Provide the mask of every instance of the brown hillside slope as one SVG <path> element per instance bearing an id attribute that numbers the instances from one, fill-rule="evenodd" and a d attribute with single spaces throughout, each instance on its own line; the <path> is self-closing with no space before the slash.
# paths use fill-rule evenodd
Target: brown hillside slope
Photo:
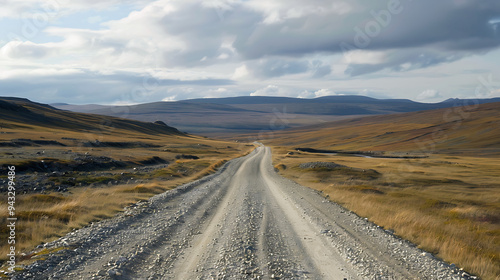
<path id="1" fill-rule="evenodd" d="M 275 132 L 272 139 L 268 139 L 264 142 L 274 145 L 289 145 L 338 150 L 373 150 L 377 151 L 388 150 L 394 151 L 439 152 L 475 149 L 480 148 L 498 152 L 500 148 L 500 103 L 491 103 L 489 104 L 473 105 L 428 111 L 367 117 L 326 123 L 320 125 Z"/>
<path id="2" fill-rule="evenodd" d="M 18 270 L 24 265 L 45 257 L 49 250 L 40 247 L 35 253 L 27 253 L 39 245 L 51 241 L 75 229 L 114 215 L 126 207 L 157 194 L 202 177 L 214 172 L 228 160 L 250 152 L 255 146 L 209 139 L 199 136 L 183 134 L 176 129 L 161 123 L 144 122 L 100 115 L 77 113 L 56 109 L 48 105 L 32 102 L 27 99 L 0 97 L 0 224 L 5 225 L 12 214 L 7 210 L 13 203 L 7 190 L 9 180 L 13 180 L 15 188 L 16 248 Z M 0 246 L 0 278 L 6 278 L 6 261 L 11 245 L 4 241 Z M 6 240 L 11 232 L 4 225 L 0 230 L 0 240 Z M 15 167 L 15 175 L 8 174 L 11 166 Z"/>
<path id="3" fill-rule="evenodd" d="M 26 99 L 14 98 L 4 98 L 0 97 L 0 128 L 25 128 L 29 129 L 40 128 L 57 129 L 78 132 L 98 131 L 105 134 L 110 133 L 124 133 L 128 134 L 142 133 L 156 135 L 184 135 L 175 128 L 160 124 L 143 122 L 114 117 L 90 114 L 76 113 L 57 109 L 48 105 L 32 102 Z"/>
<path id="4" fill-rule="evenodd" d="M 332 122 L 319 125 L 270 133 L 268 138 L 260 140 L 273 147 L 273 162 L 279 173 L 301 184 L 320 191 L 323 195 L 375 223 L 416 244 L 421 248 L 486 280 L 500 280 L 500 185 L 498 181 L 500 174 L 500 103 L 492 103 L 418 112 L 368 117 Z M 304 147 L 319 150 L 340 151 L 337 153 L 312 153 Z M 363 158 L 360 151 L 384 151 Z"/>

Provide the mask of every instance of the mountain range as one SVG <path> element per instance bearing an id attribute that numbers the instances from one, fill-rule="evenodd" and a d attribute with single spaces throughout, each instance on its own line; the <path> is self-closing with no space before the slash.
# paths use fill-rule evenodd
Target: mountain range
<path id="1" fill-rule="evenodd" d="M 234 136 L 238 134 L 255 133 L 312 125 L 355 117 L 420 111 L 453 107 L 471 104 L 480 104 L 496 102 L 500 102 L 500 98 L 482 99 L 451 99 L 438 103 L 421 103 L 403 99 L 378 99 L 362 96 L 328 96 L 310 99 L 283 97 L 249 96 L 239 97 L 194 99 L 172 102 L 157 102 L 126 106 L 80 105 L 74 105 L 58 103 L 51 105 L 59 109 L 125 118 L 148 122 L 161 121 L 184 132 L 212 137 L 221 137 Z"/>

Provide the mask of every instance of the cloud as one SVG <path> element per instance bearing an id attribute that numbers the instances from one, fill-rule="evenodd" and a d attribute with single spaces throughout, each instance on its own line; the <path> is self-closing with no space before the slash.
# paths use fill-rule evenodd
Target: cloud
<path id="1" fill-rule="evenodd" d="M 5 58 L 14 59 L 37 59 L 47 57 L 51 52 L 51 48 L 43 44 L 36 44 L 32 42 L 26 41 L 28 42 L 16 41 L 11 41 L 6 44 L 0 49 L 0 53 L 1 57 Z"/>
<path id="2" fill-rule="evenodd" d="M 47 0 L 2 0 L 2 8 L 0 11 L 0 18 L 17 18 L 21 17 L 28 18 L 36 17 L 40 18 L 48 16 L 53 17 L 57 17 L 73 13 L 78 11 L 89 10 L 94 10 L 92 11 L 109 9 L 118 5 L 142 5 L 150 1 L 147 0 Z"/>
<path id="3" fill-rule="evenodd" d="M 351 58 L 345 73 L 351 76 L 357 76 L 371 73 L 386 69 L 387 69 L 393 72 L 402 72 L 434 66 L 434 65 L 459 60 L 467 55 L 463 53 L 448 53 L 426 48 L 410 48 L 408 49 L 398 50 L 390 49 L 392 50 L 372 52 L 358 51 L 354 52 Z"/>
<path id="4" fill-rule="evenodd" d="M 490 99 L 491 98 L 496 97 L 500 97 L 500 89 L 494 89 L 496 90 L 491 90 L 489 94 Z"/>
<path id="5" fill-rule="evenodd" d="M 480 51 L 484 52 L 500 46 L 500 39 L 494 28 L 498 25 L 494 20 L 500 13 L 500 2 L 493 0 L 483 0 L 479 6 L 474 0 L 445 0 L 437 2 L 429 0 L 413 1 L 400 1 L 398 8 L 390 8 L 386 2 L 347 1 L 339 0 L 329 1 L 323 0 L 305 1 L 301 0 L 264 2 L 255 0 L 200 1 L 162 0 L 151 2 L 129 0 L 125 4 L 144 4 L 143 8 L 122 19 L 103 23 L 107 29 L 96 31 L 81 29 L 53 27 L 43 30 L 50 36 L 64 38 L 52 44 L 52 56 L 64 53 L 77 53 L 94 63 L 123 67 L 132 65 L 153 64 L 158 67 L 203 67 L 208 65 L 247 61 L 248 70 L 261 77 L 273 77 L 306 72 L 308 68 L 301 57 L 319 54 L 329 55 L 342 54 L 352 58 L 348 62 L 350 75 L 362 75 L 386 69 L 399 72 L 401 64 L 410 63 L 410 70 L 456 60 Z M 59 9 L 105 9 L 121 3 L 117 0 L 95 1 L 78 1 L 59 0 Z M 44 2 L 37 0 L 12 1 L 13 9 L 23 10 L 30 6 L 42 7 Z M 331 73 L 327 65 L 314 68 L 312 76 L 319 79 Z M 42 45 L 34 45 L 39 48 L 33 56 L 42 56 Z M 421 49 L 432 50 L 421 58 Z"/>
<path id="6" fill-rule="evenodd" d="M 461 62 L 480 63 L 479 70 L 496 73 L 488 61 L 482 60 L 478 56 L 498 57 L 500 42 L 499 20 L 500 2 L 496 0 L 425 0 L 375 1 L 353 0 L 278 0 L 272 1 L 250 0 L 56 0 L 5 0 L 0 16 L 19 20 L 22 30 L 28 22 L 36 28 L 37 36 L 21 36 L 21 40 L 11 40 L 7 35 L 0 38 L 0 84 L 8 87 L 11 93 L 37 94 L 36 90 L 31 90 L 19 75 L 24 71 L 38 70 L 30 86 L 42 88 L 48 97 L 62 97 L 72 91 L 82 92 L 86 89 L 97 92 L 109 92 L 108 102 L 139 85 L 142 77 L 152 77 L 162 82 L 157 91 L 150 91 L 144 100 L 159 100 L 171 96 L 184 97 L 225 96 L 237 94 L 265 94 L 281 96 L 314 96 L 329 88 L 362 94 L 363 89 L 373 86 L 373 92 L 386 92 L 388 80 L 397 82 L 393 77 L 408 77 L 422 69 L 437 71 L 446 70 L 456 89 L 463 90 L 471 85 L 457 85 L 463 81 L 460 70 L 451 68 Z M 422 88 L 421 78 L 408 96 L 416 96 L 428 87 L 440 88 L 436 81 Z M 72 87 L 65 79 L 56 79 L 62 69 L 68 70 L 68 78 L 77 85 Z M 228 88 L 227 92 L 213 91 L 220 87 Z M 4 33 L 19 31 L 12 28 Z M 401 81 L 399 87 L 392 92 L 401 91 Z M 99 24 L 87 24 L 102 20 Z M 100 99 L 100 95 L 88 95 Z M 392 6 L 387 3 L 401 3 Z"/>
<path id="7" fill-rule="evenodd" d="M 250 75 L 250 73 L 246 65 L 242 65 L 238 67 L 234 70 L 232 77 L 232 78 L 236 80 L 248 78 Z"/>
<path id="8" fill-rule="evenodd" d="M 247 68 L 252 75 L 256 77 L 263 78 L 272 78 L 279 77 L 287 75 L 298 74 L 308 71 L 309 67 L 309 62 L 305 61 L 277 59 L 262 59 L 256 62 L 254 61 L 247 63 Z"/>
<path id="9" fill-rule="evenodd" d="M 443 97 L 439 91 L 434 89 L 429 89 L 422 92 L 422 93 L 418 95 L 416 99 L 420 101 L 429 101 L 438 99 L 443 98 Z"/>
<path id="10" fill-rule="evenodd" d="M 338 15 L 328 9 L 326 2 L 316 1 L 324 10 L 300 14 L 296 17 L 287 17 L 286 8 L 276 5 L 267 8 L 268 17 L 274 14 L 276 19 L 264 24 L 257 25 L 248 36 L 238 36 L 235 45 L 240 54 L 248 58 L 256 58 L 275 55 L 295 57 L 316 53 L 338 53 L 350 55 L 352 51 L 376 51 L 389 54 L 386 59 L 371 63 L 362 63 L 350 62 L 352 75 L 360 75 L 379 71 L 383 69 L 399 70 L 398 66 L 407 62 L 412 63 L 411 69 L 426 67 L 455 60 L 481 52 L 500 47 L 500 37 L 495 34 L 494 25 L 487 23 L 491 18 L 500 15 L 500 3 L 496 1 L 483 1 L 480 6 L 474 1 L 469 0 L 459 1 L 447 0 L 438 2 L 427 0 L 414 2 L 402 1 L 396 13 L 390 13 L 385 2 L 371 2 L 351 1 L 347 13 Z M 419 59 L 421 49 L 431 50 L 433 54 L 426 54 L 425 58 Z M 398 57 L 400 51 L 405 52 L 404 57 Z M 298 7 L 308 7 L 303 3 L 298 3 Z M 285 5 L 289 8 L 295 5 Z"/>
<path id="11" fill-rule="evenodd" d="M 160 79 L 153 76 L 124 71 L 106 74 L 87 70 L 77 72 L 64 70 L 25 72 L 24 75 L 12 76 L 6 79 L 0 79 L 0 88 L 2 88 L 2 95 L 7 95 L 23 97 L 32 96 L 38 101 L 50 103 L 50 100 L 76 104 L 81 104 L 97 102 L 103 104 L 134 104 L 157 100 L 165 99 L 165 92 L 175 88 L 178 92 L 178 88 L 191 88 L 193 92 L 200 92 L 200 96 L 208 88 L 224 86 L 233 84 L 232 80 L 214 79 L 186 80 Z M 184 94 L 170 91 L 171 96 L 187 98 Z"/>
<path id="12" fill-rule="evenodd" d="M 103 18 L 101 16 L 97 15 L 96 16 L 92 16 L 87 18 L 87 21 L 92 24 L 97 23 L 99 23 L 103 21 Z"/>
<path id="13" fill-rule="evenodd" d="M 173 96 L 169 96 L 162 99 L 162 101 L 167 102 L 172 102 L 177 100 L 177 95 L 171 95 Z"/>
<path id="14" fill-rule="evenodd" d="M 314 93 L 315 95 L 315 97 L 320 97 L 336 95 L 344 95 L 342 94 L 338 94 L 334 91 L 329 89 L 320 89 Z"/>
<path id="15" fill-rule="evenodd" d="M 265 55 L 303 54 L 320 51 L 325 52 L 341 52 L 341 43 L 352 45 L 355 49 L 376 50 L 394 48 L 403 48 L 435 45 L 447 50 L 466 50 L 497 47 L 499 43 L 488 21 L 500 13 L 500 2 L 492 0 L 484 1 L 479 5 L 473 0 L 456 1 L 448 0 L 436 2 L 431 0 L 413 1 L 400 1 L 401 5 L 396 9 L 389 9 L 386 2 L 374 1 L 370 3 L 358 0 L 349 2 L 349 12 L 339 15 L 334 10 L 328 9 L 330 1 L 315 1 L 319 7 L 295 17 L 288 17 L 284 16 L 270 24 L 258 25 L 248 37 L 242 35 L 238 39 L 238 49 L 247 56 L 253 58 Z M 287 14 L 283 11 L 297 6 L 307 10 L 308 4 L 302 1 L 294 1 L 296 5 L 288 4 L 276 5 L 266 13 Z M 344 3 L 344 1 L 334 1 L 334 3 Z"/>
<path id="16" fill-rule="evenodd" d="M 324 63 L 320 60 L 315 60 L 311 62 L 311 66 L 310 67 L 313 73 L 312 77 L 315 78 L 322 78 L 332 73 L 332 70 L 330 65 L 324 65 Z"/>
<path id="17" fill-rule="evenodd" d="M 330 89 L 318 89 L 320 90 L 312 91 L 306 90 L 300 93 L 297 97 L 300 98 L 315 98 L 327 96 L 343 95 L 345 94 L 338 94 L 334 91 Z"/>
<path id="18" fill-rule="evenodd" d="M 251 93 L 250 96 L 278 96 L 282 97 L 291 96 L 291 92 L 285 88 L 274 85 L 268 85 L 267 87 L 259 89 Z"/>

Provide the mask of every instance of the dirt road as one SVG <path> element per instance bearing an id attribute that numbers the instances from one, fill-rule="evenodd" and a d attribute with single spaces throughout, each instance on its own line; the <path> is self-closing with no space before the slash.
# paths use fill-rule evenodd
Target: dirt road
<path id="1" fill-rule="evenodd" d="M 420 250 L 337 205 L 326 200 L 313 190 L 303 187 L 281 177 L 272 169 L 270 148 L 260 147 L 246 157 L 230 161 L 218 173 L 157 196 L 146 202 L 140 203 L 114 218 L 100 222 L 74 232 L 44 247 L 51 248 L 67 248 L 52 255 L 45 261 L 41 261 L 29 266 L 23 274 L 15 275 L 16 279 L 342 279 L 469 279 L 466 274 Z"/>

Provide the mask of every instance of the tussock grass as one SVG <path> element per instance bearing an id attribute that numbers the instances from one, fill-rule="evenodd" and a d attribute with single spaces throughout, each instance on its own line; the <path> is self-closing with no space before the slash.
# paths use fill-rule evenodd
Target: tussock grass
<path id="1" fill-rule="evenodd" d="M 468 271 L 485 279 L 498 280 L 500 275 L 500 185 L 496 179 L 500 176 L 500 159 L 495 158 L 439 155 L 433 155 L 426 159 L 380 159 L 356 157 L 317 155 L 305 153 L 296 153 L 294 157 L 285 156 L 289 150 L 283 148 L 273 148 L 274 164 L 284 164 L 290 168 L 280 170 L 281 174 L 302 184 L 321 191 L 327 197 L 379 225 L 392 230 L 398 235 L 415 243 L 421 248 L 430 252 L 450 263 L 454 263 Z M 315 161 L 333 162 L 358 169 L 375 169 L 381 175 L 376 178 L 369 178 L 360 174 L 348 173 L 349 169 L 330 171 L 298 168 L 301 163 Z"/>
<path id="2" fill-rule="evenodd" d="M 206 175 L 213 173 L 219 168 L 225 164 L 228 160 L 226 159 L 221 159 L 212 164 L 205 170 L 199 174 L 198 175 L 199 178 Z"/>
<path id="3" fill-rule="evenodd" d="M 274 167 L 275 170 L 278 171 L 282 171 L 286 169 L 287 167 L 287 166 L 281 163 L 280 164 L 276 164 Z"/>
<path id="4" fill-rule="evenodd" d="M 46 242 L 52 240 L 61 236 L 75 228 L 79 228 L 93 221 L 112 216 L 113 214 L 139 199 L 144 199 L 148 196 L 140 192 L 131 192 L 126 190 L 135 188 L 131 186 L 122 185 L 105 188 L 91 188 L 73 189 L 71 194 L 42 194 L 20 195 L 17 197 L 16 208 L 16 215 L 18 219 L 16 230 L 16 247 L 18 255 L 25 250 L 32 248 L 42 242 Z M 5 209 L 8 207 L 2 203 L 7 199 L 2 199 L 0 218 L 1 222 L 6 224 L 7 213 Z M 7 246 L 0 246 L 0 254 L 3 258 L 7 253 Z M 1 236 L 5 237 L 7 233 L 2 227 Z"/>

